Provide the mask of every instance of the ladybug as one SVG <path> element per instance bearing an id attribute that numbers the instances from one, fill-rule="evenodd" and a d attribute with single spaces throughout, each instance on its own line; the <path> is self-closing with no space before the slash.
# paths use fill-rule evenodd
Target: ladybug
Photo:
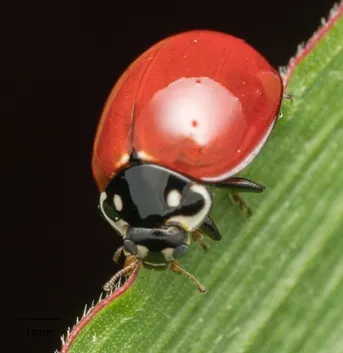
<path id="1" fill-rule="evenodd" d="M 92 171 L 100 193 L 99 209 L 103 217 L 123 239 L 123 245 L 115 253 L 113 260 L 117 261 L 122 253 L 127 257 L 124 267 L 103 288 L 110 291 L 120 276 L 129 274 L 138 267 L 161 269 L 167 268 L 186 275 L 194 281 L 202 293 L 206 289 L 189 273 L 182 269 L 177 260 L 185 254 L 192 241 L 198 241 L 202 245 L 201 238 L 205 235 L 218 242 L 221 238 L 220 232 L 209 215 L 212 207 L 212 197 L 208 187 L 225 188 L 235 193 L 243 191 L 262 192 L 263 186 L 247 179 L 234 176 L 249 164 L 258 154 L 271 132 L 277 120 L 283 95 L 283 86 L 281 77 L 265 58 L 243 40 L 220 32 L 205 30 L 195 30 L 171 36 L 157 43 L 137 58 L 128 68 L 115 85 L 104 107 L 97 131 L 93 150 Z"/>

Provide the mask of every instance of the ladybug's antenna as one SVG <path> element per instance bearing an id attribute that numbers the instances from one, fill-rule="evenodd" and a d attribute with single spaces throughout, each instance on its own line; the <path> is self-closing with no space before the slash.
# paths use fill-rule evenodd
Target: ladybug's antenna
<path id="1" fill-rule="evenodd" d="M 174 272 L 183 274 L 189 278 L 193 280 L 193 282 L 197 285 L 198 289 L 201 293 L 206 294 L 207 292 L 204 286 L 191 274 L 183 269 L 182 268 L 176 261 L 172 261 L 169 265 L 169 269 L 173 271 Z"/>
<path id="2" fill-rule="evenodd" d="M 139 265 L 140 261 L 138 260 L 136 260 L 136 261 L 125 267 L 110 278 L 110 280 L 106 282 L 103 288 L 106 292 L 110 292 L 115 286 L 116 281 L 122 276 L 124 275 L 126 276 L 132 274 L 132 273 Z"/>

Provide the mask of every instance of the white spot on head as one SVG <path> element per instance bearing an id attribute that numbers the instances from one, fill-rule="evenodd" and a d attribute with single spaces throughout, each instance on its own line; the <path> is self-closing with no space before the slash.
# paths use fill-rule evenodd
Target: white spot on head
<path id="1" fill-rule="evenodd" d="M 136 256 L 140 259 L 144 259 L 148 254 L 149 250 L 148 248 L 142 245 L 137 245 L 137 248 L 138 252 Z"/>
<path id="2" fill-rule="evenodd" d="M 206 187 L 202 185 L 198 184 L 193 184 L 190 189 L 194 192 L 199 194 L 203 197 L 204 201 L 204 207 L 199 211 L 197 215 L 193 216 L 194 220 L 198 220 L 196 221 L 197 225 L 196 228 L 198 228 L 204 220 L 208 214 L 211 208 L 212 204 L 212 200 L 210 195 Z"/>
<path id="3" fill-rule="evenodd" d="M 180 204 L 182 196 L 180 192 L 178 190 L 174 189 L 168 193 L 166 200 L 167 205 L 170 207 L 178 207 Z"/>
<path id="4" fill-rule="evenodd" d="M 121 195 L 115 194 L 113 200 L 115 208 L 119 213 L 123 208 L 123 202 L 121 197 L 119 196 Z"/>
<path id="5" fill-rule="evenodd" d="M 212 204 L 212 199 L 209 192 L 205 186 L 198 184 L 193 184 L 190 188 L 192 191 L 201 195 L 204 201 L 204 207 L 195 214 L 190 216 L 180 215 L 175 216 L 168 219 L 166 223 L 169 224 L 178 223 L 185 230 L 189 232 L 193 231 L 200 227 L 203 222 L 210 211 Z"/>
<path id="6" fill-rule="evenodd" d="M 172 248 L 165 248 L 165 249 L 161 251 L 164 256 L 164 257 L 166 261 L 166 262 L 170 262 L 176 259 L 173 258 L 173 253 L 174 249 Z"/>

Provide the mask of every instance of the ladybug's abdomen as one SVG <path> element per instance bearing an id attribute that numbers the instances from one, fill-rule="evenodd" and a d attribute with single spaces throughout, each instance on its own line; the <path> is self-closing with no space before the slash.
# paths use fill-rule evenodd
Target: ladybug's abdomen
<path id="1" fill-rule="evenodd" d="M 142 159 L 159 164 L 198 179 L 209 180 L 220 180 L 236 173 L 247 165 L 256 154 L 269 134 L 277 116 L 282 96 L 282 83 L 279 75 L 262 56 L 240 39 L 221 33 L 206 31 L 193 31 L 171 37 L 157 53 L 142 77 L 136 98 L 132 142 L 133 147 Z"/>

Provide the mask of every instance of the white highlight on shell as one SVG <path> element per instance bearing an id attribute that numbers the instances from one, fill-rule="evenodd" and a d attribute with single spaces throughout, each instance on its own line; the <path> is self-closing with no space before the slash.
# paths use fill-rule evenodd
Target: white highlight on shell
<path id="1" fill-rule="evenodd" d="M 129 154 L 125 153 L 121 158 L 116 164 L 116 168 L 118 169 L 122 166 L 128 162 L 130 157 Z"/>
<path id="2" fill-rule="evenodd" d="M 137 155 L 139 159 L 146 161 L 150 161 L 154 159 L 151 155 L 147 154 L 145 151 L 141 150 L 139 151 L 137 151 Z"/>
<path id="3" fill-rule="evenodd" d="M 123 202 L 121 197 L 119 196 L 121 195 L 115 194 L 113 198 L 114 205 L 116 210 L 119 212 L 123 209 Z"/>
<path id="4" fill-rule="evenodd" d="M 175 136 L 179 139 L 183 138 L 193 140 L 198 146 L 206 146 L 217 138 L 218 132 L 226 128 L 230 121 L 237 115 L 241 116 L 242 107 L 239 99 L 224 86 L 208 77 L 182 77 L 157 92 L 153 97 L 150 103 L 154 110 L 156 116 L 163 118 L 156 122 L 159 129 L 166 133 L 172 138 Z M 222 119 L 225 115 L 228 119 Z M 209 113 L 212 118 L 208 119 Z"/>
<path id="5" fill-rule="evenodd" d="M 180 205 L 182 197 L 181 193 L 178 190 L 174 189 L 173 188 L 168 194 L 166 198 L 166 202 L 169 207 L 174 208 L 172 207 L 177 207 Z"/>

